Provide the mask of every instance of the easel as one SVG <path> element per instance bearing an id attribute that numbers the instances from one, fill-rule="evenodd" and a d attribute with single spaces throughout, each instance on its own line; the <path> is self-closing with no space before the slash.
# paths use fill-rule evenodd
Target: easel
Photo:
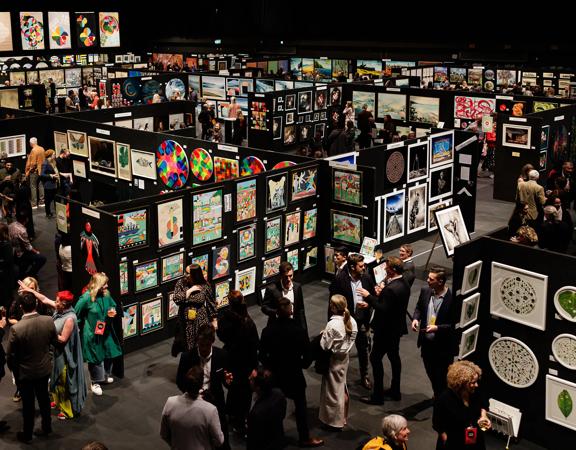
<path id="1" fill-rule="evenodd" d="M 487 414 L 492 424 L 492 430 L 502 434 L 507 437 L 507 440 L 505 449 L 509 450 L 511 438 L 517 436 L 521 414 L 519 410 L 513 411 L 510 411 L 516 416 L 517 423 L 515 427 L 513 415 L 508 415 L 504 410 L 493 411 L 495 410 L 489 410 Z M 517 411 L 517 415 L 513 413 Z"/>

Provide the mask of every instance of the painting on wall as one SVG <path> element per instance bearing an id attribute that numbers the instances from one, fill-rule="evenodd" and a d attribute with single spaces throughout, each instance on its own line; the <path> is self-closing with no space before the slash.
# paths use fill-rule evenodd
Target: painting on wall
<path id="1" fill-rule="evenodd" d="M 550 375 L 546 375 L 546 401 L 545 414 L 546 420 L 550 421 L 570 429 L 576 430 L 576 410 L 573 405 L 576 403 L 576 384 L 572 382 Z"/>
<path id="2" fill-rule="evenodd" d="M 428 156 L 429 140 L 415 144 L 408 145 L 408 183 L 426 178 L 428 175 Z"/>
<path id="3" fill-rule="evenodd" d="M 120 47 L 120 31 L 119 16 L 118 12 L 99 12 L 99 30 L 101 47 L 106 48 Z"/>
<path id="4" fill-rule="evenodd" d="M 416 122 L 435 124 L 439 121 L 439 107 L 440 103 L 439 98 L 416 96 L 410 96 L 409 101 L 409 121 Z"/>
<path id="5" fill-rule="evenodd" d="M 529 126 L 506 123 L 503 124 L 502 139 L 502 145 L 508 147 L 512 147 L 526 149 L 531 149 L 531 134 L 532 128 Z"/>
<path id="6" fill-rule="evenodd" d="M 67 130 L 68 142 L 68 147 L 71 153 L 71 154 L 84 157 L 88 157 L 88 153 L 87 136 L 85 132 L 79 132 L 71 130 Z"/>
<path id="7" fill-rule="evenodd" d="M 119 251 L 123 251 L 148 245 L 148 239 L 147 222 L 148 212 L 146 208 L 117 214 L 118 232 L 118 247 Z"/>
<path id="8" fill-rule="evenodd" d="M 329 246 L 331 245 L 326 244 L 324 247 L 324 262 L 325 272 L 328 273 L 335 274 L 336 270 L 336 267 L 334 259 L 334 247 Z"/>
<path id="9" fill-rule="evenodd" d="M 210 280 L 209 279 L 208 275 L 209 263 L 209 255 L 207 254 L 202 254 L 204 255 L 200 255 L 192 257 L 190 261 L 190 264 L 197 264 L 200 268 L 202 271 L 203 276 L 206 281 Z"/>
<path id="10" fill-rule="evenodd" d="M 382 73 L 382 61 L 378 60 L 368 60 L 358 59 L 356 62 L 356 72 L 361 76 L 366 75 L 379 77 Z"/>
<path id="11" fill-rule="evenodd" d="M 294 201 L 316 195 L 317 175 L 318 171 L 317 167 L 313 167 L 300 170 L 292 173 L 292 192 L 291 201 Z"/>
<path id="12" fill-rule="evenodd" d="M 44 33 L 44 18 L 42 12 L 20 12 L 20 25 L 22 48 L 24 51 L 31 50 L 45 50 Z"/>
<path id="13" fill-rule="evenodd" d="M 223 181 L 239 177 L 239 164 L 238 160 L 226 158 L 218 157 L 214 157 L 214 178 L 216 182 Z"/>
<path id="14" fill-rule="evenodd" d="M 442 240 L 444 248 L 448 257 L 451 257 L 454 253 L 455 247 L 470 240 L 470 238 L 459 205 L 458 205 L 440 209 L 435 211 L 435 218 Z"/>
<path id="15" fill-rule="evenodd" d="M 348 243 L 360 245 L 363 237 L 363 218 L 362 216 L 341 211 L 331 210 L 331 223 L 332 239 Z"/>
<path id="16" fill-rule="evenodd" d="M 256 251 L 255 247 L 256 233 L 256 223 L 254 223 L 238 229 L 238 262 L 250 259 L 255 257 Z"/>
<path id="17" fill-rule="evenodd" d="M 279 269 L 281 261 L 281 255 L 266 259 L 265 259 L 263 263 L 263 279 L 269 278 L 279 274 Z"/>
<path id="18" fill-rule="evenodd" d="M 238 271 L 236 272 L 235 281 L 235 289 L 238 290 L 245 296 L 255 293 L 256 283 L 256 267 L 252 267 L 247 269 Z"/>
<path id="19" fill-rule="evenodd" d="M 496 110 L 496 100 L 491 98 L 487 98 L 463 96 L 454 96 L 454 116 L 457 118 L 474 120 L 484 115 L 492 115 Z"/>
<path id="20" fill-rule="evenodd" d="M 290 213 L 286 214 L 285 219 L 285 234 L 284 245 L 287 246 L 300 242 L 300 211 Z"/>
<path id="21" fill-rule="evenodd" d="M 299 270 L 299 252 L 298 248 L 296 248 L 291 250 L 286 253 L 287 258 L 287 262 L 291 264 L 295 271 Z"/>
<path id="22" fill-rule="evenodd" d="M 236 221 L 241 222 L 256 217 L 256 196 L 257 180 L 255 178 L 245 181 L 241 181 L 236 184 L 236 202 L 237 214 Z"/>
<path id="23" fill-rule="evenodd" d="M 317 207 L 303 212 L 303 227 L 302 240 L 305 240 L 313 238 L 316 236 L 316 229 L 318 214 Z"/>
<path id="24" fill-rule="evenodd" d="M 312 111 L 312 91 L 302 91 L 297 94 L 298 100 L 298 114 L 308 113 Z"/>
<path id="25" fill-rule="evenodd" d="M 167 295 L 167 320 L 170 320 L 178 317 L 179 306 L 175 303 L 174 298 L 174 292 L 169 292 Z"/>
<path id="26" fill-rule="evenodd" d="M 375 98 L 376 94 L 373 92 L 368 92 L 358 91 L 354 90 L 352 100 L 356 118 L 363 109 L 363 106 L 366 105 L 368 111 L 374 114 L 375 112 Z"/>
<path id="27" fill-rule="evenodd" d="M 130 152 L 130 145 L 121 143 L 116 143 L 116 163 L 118 175 L 118 178 L 128 181 L 132 181 L 132 174 Z"/>
<path id="28" fill-rule="evenodd" d="M 75 16 L 77 43 L 77 47 L 82 48 L 93 48 L 98 45 L 98 41 L 96 33 L 97 29 L 96 17 L 94 12 L 76 12 Z"/>
<path id="29" fill-rule="evenodd" d="M 526 388 L 532 385 L 537 380 L 539 372 L 539 364 L 537 359 L 533 352 L 528 346 L 518 339 L 510 337 L 502 337 L 495 340 L 489 347 L 488 356 L 491 368 L 499 379 L 510 386 L 517 388 Z M 510 361 L 515 361 L 515 364 L 510 364 Z"/>
<path id="30" fill-rule="evenodd" d="M 287 177 L 287 173 L 281 173 L 281 174 L 270 176 L 266 178 L 267 196 L 267 204 L 266 213 L 285 208 L 287 201 L 287 191 L 286 187 Z"/>
<path id="31" fill-rule="evenodd" d="M 184 240 L 183 225 L 183 198 L 179 198 L 166 202 L 157 204 L 158 248 L 162 248 L 177 244 Z"/>
<path id="32" fill-rule="evenodd" d="M 63 132 L 54 131 L 53 133 L 54 141 L 54 149 L 57 155 L 59 155 L 61 150 L 66 149 L 68 149 L 68 143 L 67 134 Z"/>
<path id="33" fill-rule="evenodd" d="M 479 309 L 480 293 L 476 293 L 462 301 L 462 307 L 460 316 L 459 327 L 464 328 L 477 320 L 478 313 Z"/>
<path id="34" fill-rule="evenodd" d="M 554 298 L 554 303 L 556 310 L 560 316 L 567 320 L 571 322 L 576 322 L 576 287 L 572 286 L 564 286 L 556 291 Z"/>
<path id="35" fill-rule="evenodd" d="M 122 261 L 119 265 L 119 279 L 120 291 L 120 295 L 125 295 L 129 293 L 129 284 L 128 265 L 128 261 Z"/>
<path id="36" fill-rule="evenodd" d="M 12 136 L 4 137 L 0 138 L 0 153 L 3 158 L 10 158 L 18 156 L 22 156 L 26 155 L 26 135 L 19 135 L 17 136 Z"/>
<path id="37" fill-rule="evenodd" d="M 406 95 L 402 94 L 386 93 L 378 93 L 378 106 L 376 116 L 378 118 L 383 118 L 387 115 L 390 115 L 392 119 L 406 121 Z"/>
<path id="38" fill-rule="evenodd" d="M 202 84 L 202 93 L 203 97 L 210 99 L 219 100 L 226 100 L 225 77 L 202 76 L 201 80 Z"/>
<path id="39" fill-rule="evenodd" d="M 145 334 L 159 330 L 163 327 L 162 300 L 162 296 L 160 296 L 140 304 L 141 312 L 141 334 Z"/>
<path id="40" fill-rule="evenodd" d="M 115 142 L 111 140 L 90 136 L 89 138 L 90 170 L 93 172 L 112 177 L 117 177 L 116 164 L 116 151 Z"/>
<path id="41" fill-rule="evenodd" d="M 362 202 L 362 172 L 356 171 L 350 171 L 333 168 L 332 176 L 333 184 L 333 199 L 335 202 L 344 203 L 360 206 Z"/>
<path id="42" fill-rule="evenodd" d="M 384 196 L 384 243 L 398 238 L 404 235 L 405 227 L 404 213 L 405 195 L 405 191 L 399 191 L 390 193 Z"/>
<path id="43" fill-rule="evenodd" d="M 265 252 L 268 253 L 272 252 L 281 248 L 282 244 L 282 215 L 274 218 L 268 218 L 266 221 L 266 231 Z"/>
<path id="44" fill-rule="evenodd" d="M 541 330 L 545 330 L 546 320 L 546 308 L 548 276 L 496 262 L 492 262 L 491 285 L 490 314 Z"/>
<path id="45" fill-rule="evenodd" d="M 86 178 L 86 166 L 84 162 L 82 161 L 77 160 L 73 160 L 73 173 L 75 177 Z"/>
<path id="46" fill-rule="evenodd" d="M 229 301 L 228 297 L 230 290 L 230 280 L 226 280 L 215 284 L 214 290 L 216 306 L 217 308 L 221 308 L 228 305 Z"/>
<path id="47" fill-rule="evenodd" d="M 217 279 L 229 276 L 231 263 L 230 259 L 231 255 L 230 249 L 230 245 L 226 245 L 219 247 L 214 247 L 212 252 L 213 254 L 212 279 Z"/>
<path id="48" fill-rule="evenodd" d="M 462 332 L 460 341 L 458 359 L 464 359 L 475 351 L 478 339 L 480 327 L 479 325 L 475 325 Z"/>
<path id="49" fill-rule="evenodd" d="M 451 163 L 454 159 L 454 132 L 452 129 L 451 131 L 435 134 L 430 137 L 430 150 L 431 154 L 430 159 L 430 167 L 433 168 L 441 165 Z"/>
<path id="50" fill-rule="evenodd" d="M 175 280 L 184 276 L 184 265 L 185 259 L 184 252 L 179 252 L 171 255 L 165 256 L 161 258 L 162 266 L 162 283 L 166 283 Z"/>
<path id="51" fill-rule="evenodd" d="M 0 12 L 0 52 L 9 52 L 13 51 L 12 37 L 11 18 L 11 12 Z"/>
<path id="52" fill-rule="evenodd" d="M 482 265 L 483 263 L 481 259 L 475 262 L 464 267 L 464 271 L 461 290 L 461 294 L 463 295 L 467 294 L 472 291 L 478 289 L 480 281 Z"/>
<path id="53" fill-rule="evenodd" d="M 190 157 L 190 168 L 193 175 L 200 181 L 208 181 L 211 179 L 214 169 L 213 161 L 209 151 L 203 148 L 199 147 L 191 151 Z"/>
<path id="54" fill-rule="evenodd" d="M 308 269 L 316 266 L 317 265 L 318 255 L 318 247 L 307 248 L 304 254 L 304 261 L 303 270 L 307 270 Z"/>
<path id="55" fill-rule="evenodd" d="M 136 303 L 128 305 L 123 305 L 122 327 L 123 333 L 123 338 L 125 339 L 138 335 L 138 311 L 139 305 L 140 304 Z"/>
<path id="56" fill-rule="evenodd" d="M 206 192 L 193 195 L 193 245 L 198 245 L 222 238 L 222 189 Z"/>
<path id="57" fill-rule="evenodd" d="M 426 223 L 427 215 L 427 184 L 423 184 L 415 186 L 409 188 L 408 193 L 407 220 L 408 224 L 407 233 L 409 234 L 426 229 L 427 221 Z"/>
<path id="58" fill-rule="evenodd" d="M 48 11 L 48 27 L 49 45 L 51 50 L 64 49 L 71 49 L 71 33 L 69 12 L 60 12 Z"/>
<path id="59" fill-rule="evenodd" d="M 156 154 L 156 165 L 158 176 L 164 185 L 171 189 L 179 189 L 184 187 L 187 183 L 190 171 L 188 157 L 185 150 L 178 142 L 171 140 L 165 140 L 157 147 Z"/>
<path id="60" fill-rule="evenodd" d="M 146 290 L 154 288 L 158 286 L 158 260 L 152 260 L 146 262 L 134 264 L 134 275 L 135 287 L 134 292 L 137 293 Z"/>

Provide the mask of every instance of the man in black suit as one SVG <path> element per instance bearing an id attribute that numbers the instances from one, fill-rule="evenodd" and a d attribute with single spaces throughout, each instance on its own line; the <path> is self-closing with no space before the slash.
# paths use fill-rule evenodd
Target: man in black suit
<path id="1" fill-rule="evenodd" d="M 344 296 L 347 301 L 347 306 L 352 317 L 356 320 L 358 328 L 358 334 L 355 342 L 357 347 L 361 380 L 361 385 L 367 389 L 371 389 L 371 385 L 368 375 L 368 358 L 370 346 L 370 341 L 369 334 L 370 328 L 369 324 L 372 310 L 366 302 L 362 301 L 362 297 L 357 290 L 360 287 L 366 290 L 371 294 L 374 294 L 374 283 L 371 277 L 366 273 L 365 268 L 364 255 L 353 253 L 348 255 L 344 268 L 335 278 L 329 287 L 330 299 L 334 295 L 339 294 Z"/>
<path id="2" fill-rule="evenodd" d="M 403 277 L 411 288 L 415 280 L 415 265 L 412 258 L 413 252 L 413 247 L 409 244 L 403 244 L 399 250 L 399 257 L 403 263 Z"/>
<path id="3" fill-rule="evenodd" d="M 305 331 L 307 337 L 308 332 L 301 284 L 293 281 L 294 275 L 294 270 L 292 264 L 286 261 L 282 261 L 279 268 L 280 279 L 267 287 L 262 302 L 261 311 L 269 317 L 268 326 L 277 318 L 278 303 L 281 298 L 288 298 L 291 302 L 293 306 L 293 318 Z"/>
<path id="4" fill-rule="evenodd" d="M 296 422 L 299 435 L 300 447 L 317 447 L 323 445 L 324 441 L 320 439 L 310 437 L 307 418 L 306 383 L 302 369 L 310 366 L 309 344 L 306 332 L 296 320 L 292 319 L 293 306 L 290 299 L 283 297 L 277 301 L 275 310 L 277 315 L 276 319 L 269 322 L 262 332 L 260 344 L 259 358 L 263 365 L 272 372 L 276 386 L 280 388 L 285 396 L 293 400 L 295 405 Z"/>
<path id="5" fill-rule="evenodd" d="M 42 419 L 42 431 L 33 432 L 39 436 L 45 436 L 52 432 L 50 402 L 48 390 L 48 380 L 52 370 L 52 360 L 51 345 L 58 345 L 58 337 L 54 323 L 51 317 L 39 315 L 36 311 L 37 301 L 33 294 L 23 293 L 19 299 L 24 314 L 19 322 L 11 327 L 7 352 L 8 365 L 14 374 L 17 386 L 22 399 L 23 431 L 17 433 L 17 439 L 28 444 L 32 439 L 35 410 L 35 398 L 37 399 Z"/>
<path id="6" fill-rule="evenodd" d="M 375 290 L 379 297 L 374 296 L 364 289 L 360 288 L 359 292 L 367 303 L 374 308 L 375 313 L 371 325 L 374 334 L 372 351 L 370 355 L 370 360 L 373 369 L 374 389 L 371 397 L 363 398 L 362 401 L 369 404 L 383 404 L 385 395 L 397 401 L 401 399 L 400 383 L 401 375 L 401 359 L 399 353 L 399 345 L 401 336 L 407 333 L 406 312 L 410 296 L 410 287 L 402 276 L 403 264 L 399 258 L 391 256 L 386 259 L 386 287 L 377 286 Z M 385 392 L 383 384 L 384 372 L 382 358 L 387 354 L 392 368 L 391 388 Z"/>
<path id="7" fill-rule="evenodd" d="M 4 349 L 2 345 L 2 341 L 4 336 L 4 329 L 6 325 L 6 309 L 2 306 L 0 310 L 0 381 L 5 375 L 5 370 L 4 366 L 6 361 Z M 6 431 L 10 428 L 7 424 L 7 422 L 2 420 L 0 423 L 0 433 Z"/>
<path id="8" fill-rule="evenodd" d="M 205 400 L 213 404 L 218 410 L 222 431 L 224 435 L 224 444 L 219 448 L 227 450 L 230 448 L 229 443 L 224 391 L 224 386 L 228 386 L 232 381 L 232 374 L 226 369 L 228 368 L 227 361 L 228 359 L 226 351 L 213 346 L 215 339 L 215 330 L 211 324 L 206 324 L 201 326 L 198 332 L 197 343 L 197 347 L 191 351 L 182 353 L 179 364 L 176 381 L 178 387 L 182 392 L 186 392 L 186 375 L 192 366 L 201 366 L 204 373 L 203 385 L 200 393 Z"/>
<path id="9" fill-rule="evenodd" d="M 452 302 L 453 298 L 451 291 L 446 285 L 446 272 L 440 268 L 432 268 L 428 275 L 427 282 L 429 287 L 423 287 L 413 316 L 412 331 L 419 331 L 417 344 L 421 349 L 421 354 L 427 374 L 432 384 L 435 399 L 446 389 L 446 379 L 448 367 L 453 361 L 455 350 L 455 336 L 454 327 L 456 322 L 455 311 Z"/>

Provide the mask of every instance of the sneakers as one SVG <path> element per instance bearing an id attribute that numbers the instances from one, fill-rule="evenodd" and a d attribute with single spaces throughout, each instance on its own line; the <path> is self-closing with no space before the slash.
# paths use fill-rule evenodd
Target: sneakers
<path id="1" fill-rule="evenodd" d="M 67 419 L 67 417 L 64 413 L 60 412 L 57 416 L 58 419 L 63 421 Z"/>
<path id="2" fill-rule="evenodd" d="M 91 386 L 91 390 L 93 394 L 98 396 L 102 396 L 103 392 L 101 386 L 98 384 L 92 384 Z"/>
<path id="3" fill-rule="evenodd" d="M 112 377 L 107 377 L 106 382 L 106 384 L 112 384 L 114 382 L 114 378 Z"/>

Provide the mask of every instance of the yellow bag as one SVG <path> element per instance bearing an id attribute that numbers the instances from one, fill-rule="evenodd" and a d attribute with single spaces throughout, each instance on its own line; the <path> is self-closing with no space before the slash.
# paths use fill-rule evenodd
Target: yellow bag
<path id="1" fill-rule="evenodd" d="M 375 437 L 365 444 L 362 450 L 392 450 L 391 446 L 385 443 L 381 437 Z"/>

